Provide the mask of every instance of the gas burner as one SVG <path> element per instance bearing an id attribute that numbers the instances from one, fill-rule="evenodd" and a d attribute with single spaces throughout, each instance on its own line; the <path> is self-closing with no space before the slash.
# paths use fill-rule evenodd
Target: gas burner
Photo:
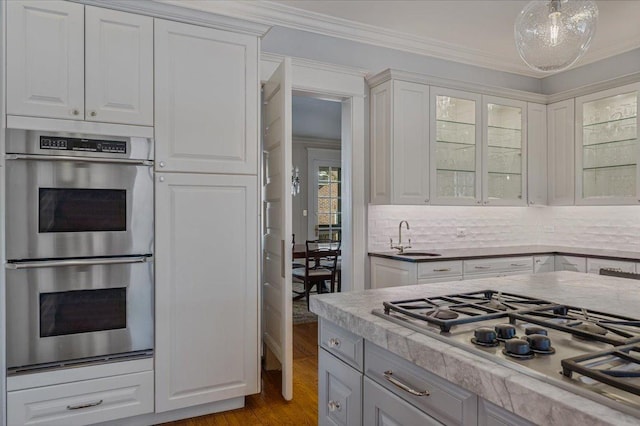
<path id="1" fill-rule="evenodd" d="M 537 334 L 546 336 L 548 335 L 548 331 L 544 328 L 536 326 L 529 326 L 531 327 L 526 327 L 525 332 L 527 336 L 530 335 Z"/>
<path id="2" fill-rule="evenodd" d="M 529 341 L 522 339 L 515 338 L 505 341 L 505 347 L 502 352 L 506 355 L 519 359 L 530 359 L 534 357 L 534 353 L 531 348 Z"/>
<path id="3" fill-rule="evenodd" d="M 458 318 L 459 316 L 458 314 L 448 309 L 443 309 L 437 308 L 437 309 L 430 311 L 428 311 L 424 313 L 427 317 L 431 317 L 444 320 L 449 320 Z"/>
<path id="4" fill-rule="evenodd" d="M 497 334 L 497 339 L 501 341 L 512 339 L 516 337 L 516 327 L 510 324 L 499 324 L 495 326 L 495 330 Z"/>
<path id="5" fill-rule="evenodd" d="M 590 323 L 580 323 L 573 326 L 573 328 L 597 335 L 603 336 L 607 334 L 607 330 L 604 328 L 596 324 Z"/>
<path id="6" fill-rule="evenodd" d="M 490 328 L 486 327 L 481 327 L 474 330 L 474 336 L 471 340 L 471 342 L 479 346 L 492 347 L 498 346 L 499 342 L 496 336 L 496 331 Z"/>
<path id="7" fill-rule="evenodd" d="M 555 348 L 552 347 L 550 338 L 545 335 L 537 334 L 531 334 L 523 339 L 528 342 L 530 347 L 533 352 L 548 355 L 556 353 Z"/>

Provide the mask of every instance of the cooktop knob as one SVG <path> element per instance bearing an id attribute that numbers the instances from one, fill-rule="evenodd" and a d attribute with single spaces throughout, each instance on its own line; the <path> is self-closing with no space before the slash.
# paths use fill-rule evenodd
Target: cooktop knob
<path id="1" fill-rule="evenodd" d="M 506 340 L 514 338 L 516 335 L 516 327 L 510 324 L 499 324 L 495 326 L 495 330 L 497 334 L 497 338 L 500 340 Z"/>
<path id="2" fill-rule="evenodd" d="M 513 338 L 515 339 L 505 340 L 505 347 L 503 351 L 505 355 L 521 359 L 528 359 L 533 357 L 533 351 L 532 351 L 528 341 L 521 339 Z"/>
<path id="3" fill-rule="evenodd" d="M 474 338 L 472 338 L 472 342 L 479 345 L 484 346 L 496 346 L 498 343 L 496 336 L 496 332 L 492 329 L 487 327 L 481 327 L 474 330 Z"/>
<path id="4" fill-rule="evenodd" d="M 531 326 L 533 327 L 527 327 L 525 331 L 526 335 L 535 335 L 535 334 L 547 336 L 548 334 L 547 330 L 545 328 L 536 326 Z"/>

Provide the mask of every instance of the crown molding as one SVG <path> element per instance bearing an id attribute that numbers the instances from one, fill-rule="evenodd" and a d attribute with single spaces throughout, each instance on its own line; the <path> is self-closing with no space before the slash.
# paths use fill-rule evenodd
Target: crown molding
<path id="1" fill-rule="evenodd" d="M 637 72 L 620 77 L 583 86 L 573 89 L 549 95 L 547 95 L 547 103 L 554 103 L 581 96 L 619 87 L 640 82 L 640 72 Z"/>
<path id="2" fill-rule="evenodd" d="M 205 10 L 201 8 L 187 7 L 190 2 L 157 0 L 69 0 L 77 3 L 144 15 L 203 26 L 255 36 L 262 37 L 267 33 L 271 26 L 263 23 L 247 20 L 240 16 L 236 17 Z"/>
<path id="3" fill-rule="evenodd" d="M 530 102 L 546 104 L 548 96 L 543 94 L 480 84 L 431 76 L 415 73 L 391 69 L 387 69 L 377 74 L 367 77 L 367 81 L 370 87 L 378 85 L 390 80 L 399 80 L 416 83 L 447 88 L 467 91 L 506 98 Z"/>
<path id="4" fill-rule="evenodd" d="M 327 63 L 303 58 L 292 57 L 292 66 L 332 72 L 360 77 L 365 77 L 369 75 L 370 71 L 364 69 L 332 64 Z M 278 63 L 282 62 L 286 55 L 274 54 L 275 53 L 261 52 L 260 59 L 267 62 Z"/>

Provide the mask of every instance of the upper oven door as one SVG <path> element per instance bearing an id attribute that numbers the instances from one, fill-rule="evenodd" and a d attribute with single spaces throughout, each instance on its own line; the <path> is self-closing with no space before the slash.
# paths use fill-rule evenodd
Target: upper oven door
<path id="1" fill-rule="evenodd" d="M 6 163 L 6 200 L 7 260 L 14 260 L 135 255 L 152 253 L 153 235 L 153 168 L 145 162 L 121 159 L 58 157 L 47 157 L 40 155 L 8 155 Z"/>

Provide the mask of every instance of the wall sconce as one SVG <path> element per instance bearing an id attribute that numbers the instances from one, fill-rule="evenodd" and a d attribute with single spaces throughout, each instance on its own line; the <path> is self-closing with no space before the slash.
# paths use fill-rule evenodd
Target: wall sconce
<path id="1" fill-rule="evenodd" d="M 292 169 L 291 186 L 291 194 L 294 196 L 300 193 L 300 182 L 299 171 L 298 167 L 293 167 Z"/>

